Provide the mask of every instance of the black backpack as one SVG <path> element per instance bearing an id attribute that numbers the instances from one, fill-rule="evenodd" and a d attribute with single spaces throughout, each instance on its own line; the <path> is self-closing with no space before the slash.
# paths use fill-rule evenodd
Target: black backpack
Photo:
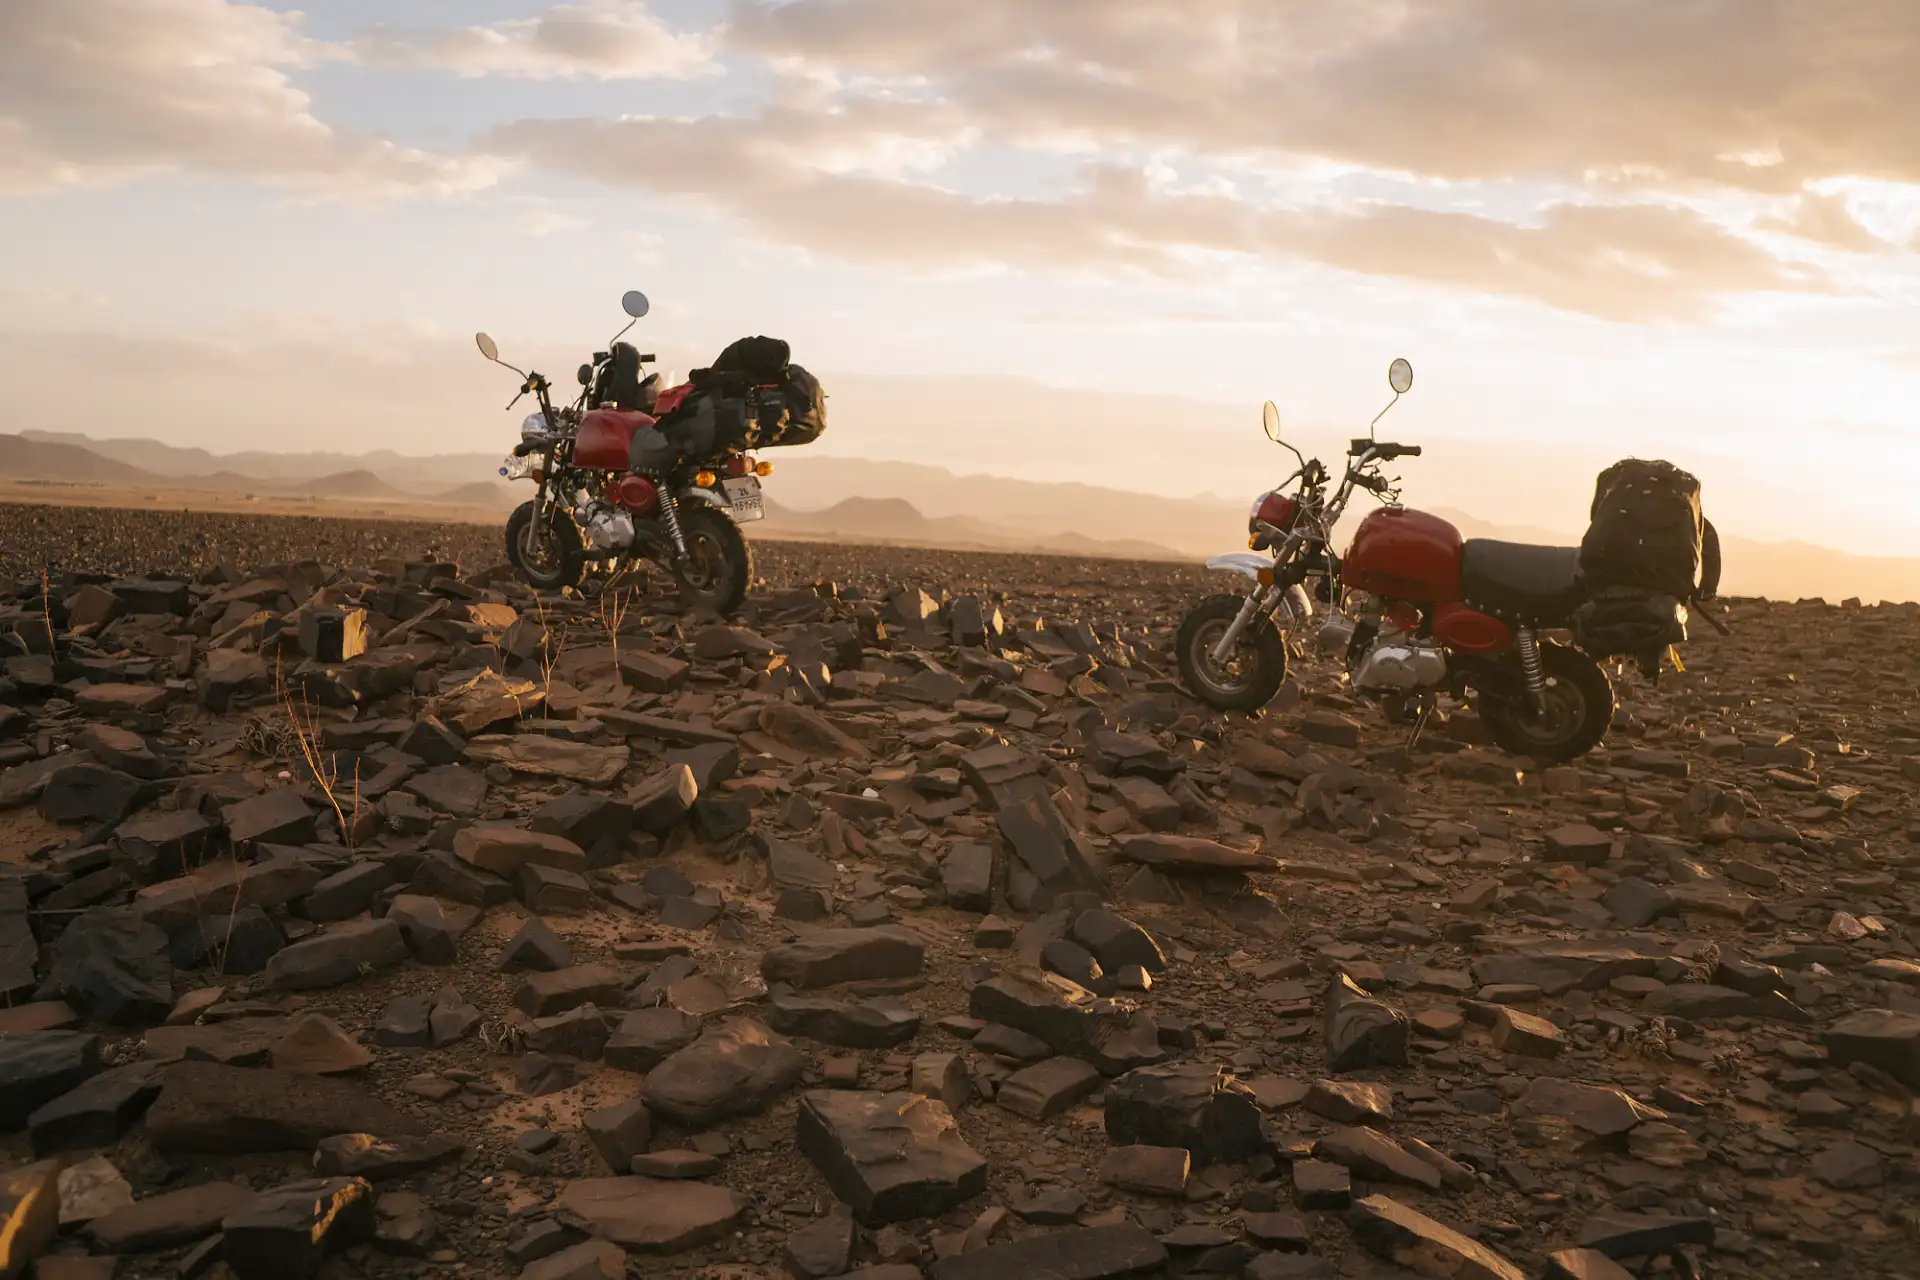
<path id="1" fill-rule="evenodd" d="M 1667 462 L 1627 459 L 1608 467 L 1598 478 L 1587 531 L 1580 548 L 1580 568 L 1591 589 L 1597 592 L 1632 590 L 1667 596 L 1683 603 L 1715 595 L 1721 570 L 1717 535 L 1702 513 L 1700 483 L 1693 475 Z"/>

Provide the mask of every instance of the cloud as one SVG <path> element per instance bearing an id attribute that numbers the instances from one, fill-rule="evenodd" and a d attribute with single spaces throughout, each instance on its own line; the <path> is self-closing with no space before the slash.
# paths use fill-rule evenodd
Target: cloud
<path id="1" fill-rule="evenodd" d="M 461 188 L 488 181 L 493 168 L 488 162 L 439 157 L 366 134 L 333 128 L 313 116 L 309 96 L 291 83 L 287 71 L 309 66 L 329 51 L 299 34 L 299 17 L 226 0 L 61 0 L 57 3 L 0 3 L 0 191 L 45 189 L 171 171 L 265 179 L 314 190 L 370 192 Z"/>
<path id="2" fill-rule="evenodd" d="M 1822 288 L 1820 277 L 1790 266 L 1692 210 L 1668 204 L 1549 204 L 1530 225 L 1474 214 L 1377 204 L 1348 207 L 1261 205 L 1217 189 L 1178 193 L 1142 170 L 1109 163 L 1084 165 L 1075 189 L 1057 198 L 1003 198 L 970 194 L 862 161 L 896 154 L 901 136 L 963 138 L 964 121 L 945 107 L 869 100 L 838 118 L 772 109 L 764 116 L 519 122 L 493 131 L 486 146 L 604 182 L 641 186 L 727 214 L 768 239 L 863 264 L 932 272 L 1004 268 L 1051 272 L 1191 274 L 1204 254 L 1305 259 L 1355 271 L 1520 298 L 1617 321 L 1698 315 L 1725 291 Z M 840 158 L 837 171 L 819 166 L 822 151 Z"/>
<path id="3" fill-rule="evenodd" d="M 999 137 L 1173 146 L 1198 154 L 1287 153 L 1462 181 L 1543 178 L 1580 182 L 1609 173 L 1782 194 L 1836 174 L 1920 182 L 1920 7 L 1907 0 L 1562 0 L 1537 5 L 1485 0 L 1410 5 L 1401 0 L 1188 0 L 1177 6 L 1142 0 L 735 0 L 727 39 L 737 50 L 831 67 L 844 74 L 922 81 Z"/>
<path id="4" fill-rule="evenodd" d="M 1809 190 L 1797 197 L 1792 215 L 1764 220 L 1759 224 L 1764 229 L 1784 232 L 1832 248 L 1855 253 L 1873 253 L 1888 250 L 1891 246 L 1856 219 L 1844 194 L 1824 195 Z"/>
<path id="5" fill-rule="evenodd" d="M 555 234 L 580 230 L 588 225 L 584 219 L 544 206 L 536 206 L 522 211 L 515 219 L 516 228 L 522 235 L 536 239 Z"/>
<path id="6" fill-rule="evenodd" d="M 534 79 L 589 77 L 604 79 L 653 78 L 681 79 L 718 72 L 712 35 L 675 32 L 638 0 L 585 0 L 553 6 L 530 18 L 466 28 L 416 31 L 380 26 L 363 33 L 351 43 L 356 54 L 372 64 L 443 69 L 465 76 L 498 75 Z"/>

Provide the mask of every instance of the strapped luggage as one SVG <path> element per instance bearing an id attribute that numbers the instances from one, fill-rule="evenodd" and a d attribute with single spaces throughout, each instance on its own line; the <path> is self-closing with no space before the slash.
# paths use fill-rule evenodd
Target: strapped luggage
<path id="1" fill-rule="evenodd" d="M 1694 476 L 1668 462 L 1627 459 L 1608 468 L 1598 477 L 1589 528 L 1579 548 L 1582 574 L 1595 592 L 1628 589 L 1666 596 L 1682 602 L 1711 596 L 1717 589 L 1719 573 L 1718 540 L 1702 513 L 1700 483 Z"/>

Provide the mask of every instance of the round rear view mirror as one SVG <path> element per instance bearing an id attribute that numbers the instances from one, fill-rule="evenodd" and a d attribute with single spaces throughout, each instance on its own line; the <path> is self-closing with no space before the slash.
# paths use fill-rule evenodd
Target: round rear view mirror
<path id="1" fill-rule="evenodd" d="M 650 307 L 649 301 L 645 294 L 636 290 L 625 292 L 622 299 L 623 310 L 631 317 L 636 319 L 641 318 L 648 314 Z"/>
<path id="2" fill-rule="evenodd" d="M 1413 372 L 1409 361 L 1403 358 L 1396 358 L 1391 363 L 1389 369 L 1389 383 L 1395 394 L 1404 394 L 1410 389 L 1413 379 Z"/>
<path id="3" fill-rule="evenodd" d="M 1281 418 L 1277 407 L 1273 401 L 1267 400 L 1263 407 L 1263 425 L 1266 433 L 1270 439 L 1276 443 L 1280 442 L 1282 438 Z"/>
<path id="4" fill-rule="evenodd" d="M 498 362 L 498 350 L 494 340 L 487 334 L 483 332 L 475 334 L 475 341 L 482 355 L 490 361 Z"/>

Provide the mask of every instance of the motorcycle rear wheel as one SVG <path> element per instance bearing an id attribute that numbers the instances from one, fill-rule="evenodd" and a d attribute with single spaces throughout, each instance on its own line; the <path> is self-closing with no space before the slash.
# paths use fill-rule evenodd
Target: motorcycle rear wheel
<path id="1" fill-rule="evenodd" d="M 544 522 L 538 520 L 535 502 L 531 500 L 514 509 L 506 524 L 506 549 L 508 560 L 535 590 L 556 591 L 578 585 L 584 575 L 585 555 L 580 530 L 569 514 L 555 507 Z"/>
<path id="2" fill-rule="evenodd" d="M 1508 755 L 1529 757 L 1544 762 L 1563 763 L 1587 754 L 1605 738 L 1618 705 L 1608 674 L 1584 652 L 1557 644 L 1541 644 L 1540 650 L 1544 680 L 1545 714 L 1536 715 L 1526 699 L 1524 684 L 1518 684 L 1518 701 L 1481 699 L 1479 713 L 1495 743 Z"/>
<path id="3" fill-rule="evenodd" d="M 710 609 L 722 617 L 729 617 L 741 606 L 753 578 L 752 550 L 735 522 L 724 513 L 705 504 L 683 503 L 680 521 L 688 552 L 675 574 L 683 602 Z"/>
<path id="4" fill-rule="evenodd" d="M 1276 696 L 1287 675 L 1288 657 L 1285 638 L 1269 616 L 1256 619 L 1238 637 L 1234 651 L 1226 663 L 1216 663 L 1210 653 L 1245 604 L 1244 596 L 1223 594 L 1202 599 L 1183 619 L 1176 640 L 1176 654 L 1183 682 L 1200 701 L 1220 711 L 1254 712 L 1266 706 Z"/>

